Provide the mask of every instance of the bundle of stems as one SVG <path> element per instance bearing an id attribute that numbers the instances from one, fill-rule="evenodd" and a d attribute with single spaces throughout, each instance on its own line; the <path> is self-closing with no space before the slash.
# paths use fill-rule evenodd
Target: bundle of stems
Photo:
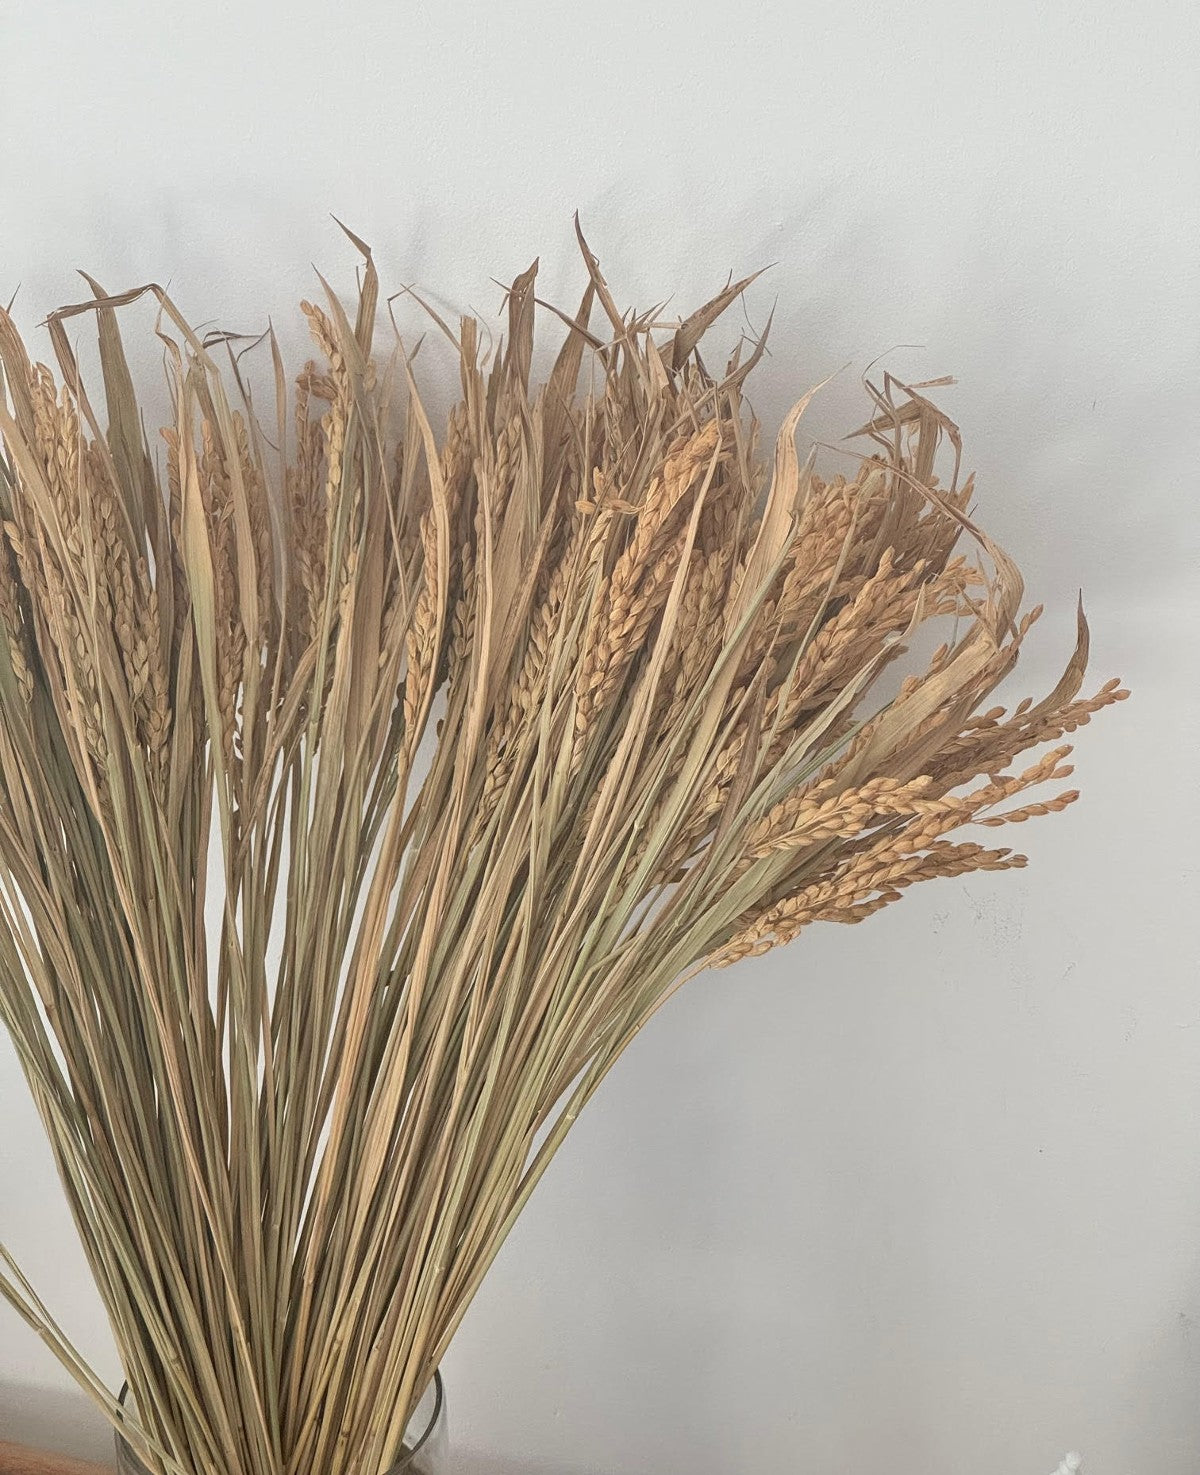
<path id="1" fill-rule="evenodd" d="M 619 309 L 581 235 L 587 288 L 543 383 L 533 383 L 536 264 L 507 291 L 507 332 L 493 350 L 469 318 L 453 333 L 462 391 L 438 436 L 398 334 L 376 362 L 379 279 L 366 247 L 356 306 L 303 304 L 318 354 L 289 386 L 274 337 L 268 341 L 275 405 L 257 414 L 238 344 L 197 334 L 155 287 L 173 421 L 150 443 L 118 329 L 118 310 L 141 294 L 95 295 L 48 320 L 58 372 L 30 360 L 9 316 L 0 314 L 0 511 L 0 1008 L 43 1120 L 137 1407 L 129 1420 L 7 1253 L 0 1286 L 153 1469 L 175 1475 L 371 1475 L 391 1463 L 411 1414 L 506 1234 L 581 1109 L 651 1013 L 690 975 L 785 943 L 815 919 L 858 922 L 922 879 L 1023 864 L 1021 855 L 950 835 L 1059 810 L 1073 799 L 1061 737 L 1125 694 L 1115 682 L 1082 699 L 1086 624 L 1060 682 L 1041 701 L 987 707 L 1031 627 L 1016 567 L 970 520 L 955 429 L 919 388 L 883 382 L 850 475 L 823 479 L 795 450 L 800 401 L 764 463 L 742 391 L 762 342 L 710 373 L 700 338 L 748 284 L 738 281 L 673 328 Z M 86 391 L 67 326 L 81 312 L 97 323 L 103 404 Z M 931 624 L 946 641 L 903 680 L 884 675 Z"/>

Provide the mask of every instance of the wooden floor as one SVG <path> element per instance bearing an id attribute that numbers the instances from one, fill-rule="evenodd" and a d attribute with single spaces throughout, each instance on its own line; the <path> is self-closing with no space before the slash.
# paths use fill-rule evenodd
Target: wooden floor
<path id="1" fill-rule="evenodd" d="M 0 1475 L 115 1475 L 112 1467 L 52 1454 L 21 1445 L 0 1441 Z"/>

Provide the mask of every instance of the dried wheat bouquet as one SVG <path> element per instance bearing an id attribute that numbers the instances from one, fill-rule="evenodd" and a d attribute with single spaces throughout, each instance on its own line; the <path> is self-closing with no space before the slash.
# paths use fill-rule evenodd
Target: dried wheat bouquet
<path id="1" fill-rule="evenodd" d="M 925 878 L 1022 865 L 1023 857 L 964 836 L 1063 808 L 1067 734 L 1125 694 L 1113 681 L 1081 699 L 1087 626 L 1055 690 L 1007 709 L 988 704 L 1032 625 L 1015 565 L 969 520 L 954 428 L 919 390 L 884 382 L 851 475 L 824 479 L 796 454 L 797 404 L 765 460 L 741 392 L 762 345 L 713 374 L 699 354 L 701 335 L 746 286 L 738 282 L 671 330 L 619 310 L 581 236 L 588 286 L 544 383 L 532 383 L 535 270 L 511 285 L 503 344 L 487 353 L 474 320 L 457 329 L 462 393 L 438 436 L 397 337 L 377 351 L 378 279 L 366 248 L 357 306 L 303 304 L 317 352 L 290 387 L 273 339 L 265 344 L 269 410 L 253 409 L 238 344 L 198 336 L 156 287 L 174 417 L 149 440 L 116 324 L 133 292 L 64 309 L 48 321 L 58 370 L 31 362 L 8 316 L 0 314 L 0 511 L 0 1007 L 50 1139 L 136 1402 L 139 1426 L 122 1425 L 151 1469 L 177 1475 L 367 1475 L 383 1469 L 481 1279 L 562 1138 L 626 1044 L 683 979 L 789 941 L 814 920 L 858 922 Z M 2 1290 L 118 1425 L 121 1411 L 7 1254 Z M 66 324 L 86 311 L 98 325 L 102 386 L 84 387 Z M 890 670 L 930 624 L 945 641 L 902 680 Z"/>

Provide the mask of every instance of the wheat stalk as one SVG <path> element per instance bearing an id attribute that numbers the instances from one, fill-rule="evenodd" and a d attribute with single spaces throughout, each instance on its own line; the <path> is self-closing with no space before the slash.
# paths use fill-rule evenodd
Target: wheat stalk
<path id="1" fill-rule="evenodd" d="M 713 376 L 698 355 L 701 335 L 747 284 L 737 283 L 663 337 L 651 318 L 621 315 L 581 236 L 589 285 L 545 383 L 533 383 L 534 269 L 512 285 L 504 347 L 488 357 L 470 320 L 456 334 L 463 393 L 439 442 L 404 354 L 375 367 L 378 279 L 368 250 L 353 318 L 334 295 L 305 309 L 317 351 L 289 394 L 272 338 L 276 411 L 259 421 L 233 353 L 198 336 L 156 286 L 174 413 L 157 449 L 147 442 L 116 319 L 137 292 L 65 308 L 49 320 L 58 371 L 31 363 L 8 315 L 0 314 L 0 512 L 0 1008 L 41 1113 L 139 1412 L 128 1422 L 7 1254 L 0 1287 L 155 1470 L 178 1475 L 338 1475 L 384 1469 L 481 1279 L 555 1150 L 622 1050 L 673 989 L 698 969 L 765 951 L 820 918 L 855 923 L 920 879 L 1023 864 L 1022 857 L 949 835 L 1062 809 L 1074 791 L 1017 801 L 1066 777 L 1065 748 L 1014 772 L 1008 765 L 1126 694 L 1114 682 L 1081 699 L 1088 627 L 1052 693 L 1009 710 L 985 706 L 1029 633 L 1017 568 L 966 516 L 970 485 L 935 480 L 936 453 L 958 433 L 920 390 L 885 380 L 865 432 L 876 444 L 851 474 L 824 481 L 795 451 L 798 405 L 764 468 L 741 387 L 762 349 Z M 81 312 L 98 323 L 104 405 L 88 398 L 64 325 Z M 887 697 L 877 680 L 927 621 L 947 626 L 946 644 Z M 596 302 L 609 322 L 604 338 L 589 327 Z"/>

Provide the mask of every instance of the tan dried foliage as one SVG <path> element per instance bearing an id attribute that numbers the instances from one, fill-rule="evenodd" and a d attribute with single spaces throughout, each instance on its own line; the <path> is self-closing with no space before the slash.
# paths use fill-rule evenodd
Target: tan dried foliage
<path id="1" fill-rule="evenodd" d="M 270 340 L 277 405 L 259 420 L 231 345 L 199 337 L 155 287 L 175 411 L 159 442 L 147 444 L 116 321 L 138 292 L 92 300 L 50 319 L 58 371 L 31 363 L 9 316 L 0 314 L 0 513 L 0 1007 L 42 1113 L 139 1410 L 123 1427 L 152 1469 L 177 1475 L 369 1475 L 384 1468 L 477 1286 L 555 1149 L 622 1049 L 673 989 L 700 968 L 764 952 L 821 919 L 856 923 L 920 880 L 1023 864 L 1023 857 L 950 835 L 1054 812 L 1071 802 L 1065 746 L 1013 770 L 1018 755 L 1062 737 L 1126 694 L 1115 682 L 1081 698 L 1088 642 L 1085 622 L 1061 682 L 1041 701 L 988 707 L 1031 627 L 1016 566 L 969 520 L 956 431 L 923 390 L 888 379 L 873 394 L 868 453 L 828 479 L 796 454 L 794 413 L 765 466 L 741 389 L 762 345 L 714 376 L 698 354 L 701 335 L 747 284 L 736 284 L 664 337 L 651 317 L 621 314 L 581 237 L 589 283 L 547 377 L 533 382 L 535 268 L 512 284 L 504 345 L 488 356 L 471 320 L 456 335 L 463 394 L 439 440 L 402 351 L 375 367 L 378 282 L 368 251 L 357 303 L 303 304 L 317 352 L 290 390 Z M 118 1425 L 123 1415 L 7 1256 L 0 1285 Z M 85 312 L 99 325 L 103 404 L 88 398 L 63 324 Z M 913 667 L 912 648 L 927 623 L 946 632 L 933 660 Z M 903 657 L 905 680 L 880 680 Z"/>

